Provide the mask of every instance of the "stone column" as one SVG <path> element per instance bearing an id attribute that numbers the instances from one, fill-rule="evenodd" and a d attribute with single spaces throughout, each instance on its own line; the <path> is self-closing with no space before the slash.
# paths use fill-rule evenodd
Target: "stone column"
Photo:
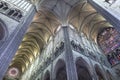
<path id="1" fill-rule="evenodd" d="M 67 76 L 67 80 L 78 80 L 78 78 L 76 68 L 75 62 L 73 57 L 73 53 L 71 48 L 69 36 L 68 26 L 64 26 L 66 27 L 63 27 L 64 36 L 65 46 L 65 54 L 66 68 Z"/>
<path id="2" fill-rule="evenodd" d="M 4 76 L 6 71 L 9 66 L 10 62 L 11 64 L 12 59 L 14 56 L 20 44 L 27 29 L 32 20 L 35 13 L 35 9 L 33 6 L 30 10 L 30 11 L 24 19 L 24 20 L 21 21 L 15 30 L 10 36 L 2 47 L 1 49 L 0 47 L 0 80 L 2 80 L 2 79 Z"/>
<path id="3" fill-rule="evenodd" d="M 51 69 L 50 76 L 50 80 L 54 80 L 54 79 L 53 69 L 54 71 L 53 66 L 54 62 L 53 64 L 54 58 L 53 57 L 54 53 L 53 55 L 54 51 L 54 36 L 53 36 L 52 40 L 53 50 L 52 48 L 51 60 Z"/>

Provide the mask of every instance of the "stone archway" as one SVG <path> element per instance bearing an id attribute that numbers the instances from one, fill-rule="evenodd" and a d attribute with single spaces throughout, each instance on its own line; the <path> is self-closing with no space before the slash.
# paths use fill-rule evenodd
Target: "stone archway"
<path id="1" fill-rule="evenodd" d="M 3 27 L 4 27 L 0 21 L 0 40 L 2 40 L 3 39 L 5 35 L 5 31 Z"/>
<path id="2" fill-rule="evenodd" d="M 84 59 L 80 58 L 79 57 L 76 61 L 76 65 L 78 77 L 78 80 L 92 80 L 92 78 L 89 70 L 90 68 L 86 61 Z M 89 69 L 88 70 L 88 68 L 89 68 Z"/>
<path id="3" fill-rule="evenodd" d="M 2 41 L 5 41 L 8 36 L 9 33 L 7 27 L 5 23 L 1 18 L 0 21 L 0 48 L 2 46 L 4 42 Z"/>
<path id="4" fill-rule="evenodd" d="M 50 72 L 48 71 L 47 70 L 44 76 L 44 80 L 50 80 Z"/>
<path id="5" fill-rule="evenodd" d="M 64 61 L 62 60 L 58 60 L 58 61 L 55 67 L 55 80 L 67 80 L 67 79 L 66 66 Z"/>
<path id="6" fill-rule="evenodd" d="M 95 65 L 95 69 L 98 79 L 99 80 L 105 80 L 105 77 L 102 71 L 98 65 Z"/>

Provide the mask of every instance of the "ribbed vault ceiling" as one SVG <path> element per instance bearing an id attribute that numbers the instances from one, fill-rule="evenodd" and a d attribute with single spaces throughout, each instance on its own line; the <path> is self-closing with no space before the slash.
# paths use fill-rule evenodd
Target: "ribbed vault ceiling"
<path id="1" fill-rule="evenodd" d="M 49 11 L 52 11 L 53 13 L 54 14 L 58 17 L 61 22 L 63 23 L 67 21 L 67 17 L 69 12 L 71 9 L 72 8 L 77 4 L 80 2 L 84 1 L 82 0 L 45 0 L 41 2 L 41 7 Z"/>
<path id="2" fill-rule="evenodd" d="M 31 24 L 24 37 L 22 42 L 21 43 L 17 52 L 11 63 L 10 68 L 13 67 L 14 67 L 18 68 L 21 73 L 25 72 L 25 70 L 27 70 L 29 66 L 36 58 L 39 55 L 43 48 L 47 43 L 50 37 L 55 35 L 55 32 L 59 25 L 71 24 L 79 33 L 84 33 L 87 37 L 88 38 L 93 40 L 97 43 L 96 39 L 99 32 L 101 30 L 106 27 L 112 27 L 99 13 L 88 4 L 86 0 L 41 0 L 39 9 L 34 18 L 32 23 Z"/>

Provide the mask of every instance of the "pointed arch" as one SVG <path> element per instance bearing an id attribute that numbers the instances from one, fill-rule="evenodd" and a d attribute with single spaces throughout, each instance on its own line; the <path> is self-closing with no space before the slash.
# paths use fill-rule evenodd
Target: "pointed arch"
<path id="1" fill-rule="evenodd" d="M 76 59 L 76 69 L 77 67 L 78 80 L 92 80 L 92 74 L 91 73 L 89 64 L 81 57 L 80 57 Z"/>

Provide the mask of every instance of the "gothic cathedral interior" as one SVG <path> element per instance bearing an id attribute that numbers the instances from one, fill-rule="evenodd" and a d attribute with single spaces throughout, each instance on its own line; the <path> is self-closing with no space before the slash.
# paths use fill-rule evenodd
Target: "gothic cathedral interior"
<path id="1" fill-rule="evenodd" d="M 120 0 L 0 0 L 0 80 L 120 80 L 120 4 Z"/>

